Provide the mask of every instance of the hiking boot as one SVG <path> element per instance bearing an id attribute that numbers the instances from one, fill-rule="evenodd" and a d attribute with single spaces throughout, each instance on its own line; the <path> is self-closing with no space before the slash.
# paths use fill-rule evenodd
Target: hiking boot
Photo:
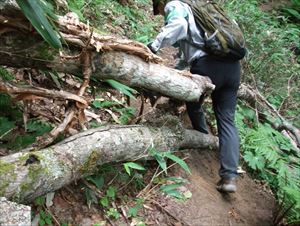
<path id="1" fill-rule="evenodd" d="M 217 187 L 216 188 L 219 192 L 232 193 L 236 192 L 237 188 L 236 182 L 236 178 L 229 178 L 227 179 L 223 178 L 217 183 Z"/>

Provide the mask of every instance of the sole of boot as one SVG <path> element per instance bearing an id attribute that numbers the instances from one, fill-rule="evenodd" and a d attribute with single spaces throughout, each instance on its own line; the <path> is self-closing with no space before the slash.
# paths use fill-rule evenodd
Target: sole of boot
<path id="1" fill-rule="evenodd" d="M 220 192 L 227 193 L 235 193 L 237 189 L 235 185 L 231 185 L 229 184 L 230 185 L 225 185 L 217 186 L 217 190 Z"/>

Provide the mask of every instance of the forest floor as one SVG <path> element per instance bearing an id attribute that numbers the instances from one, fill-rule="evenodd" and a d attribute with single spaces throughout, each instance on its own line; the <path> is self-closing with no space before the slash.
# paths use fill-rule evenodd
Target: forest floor
<path id="1" fill-rule="evenodd" d="M 111 183 L 117 190 L 117 194 L 116 199 L 109 204 L 121 213 L 117 220 L 107 217 L 107 211 L 98 202 L 87 206 L 86 199 L 87 199 L 85 191 L 86 187 L 82 181 L 74 183 L 55 192 L 53 200 L 53 205 L 47 208 L 47 212 L 51 213 L 52 218 L 56 225 L 64 225 L 73 226 L 77 225 L 88 226 L 115 225 L 117 226 L 126 225 L 135 226 L 133 225 L 182 226 L 186 225 L 195 226 L 208 225 L 213 226 L 234 225 L 265 226 L 272 225 L 272 221 L 275 210 L 275 199 L 270 190 L 264 183 L 252 179 L 245 173 L 239 175 L 238 182 L 238 192 L 229 195 L 219 193 L 215 188 L 216 184 L 219 179 L 218 174 L 219 164 L 217 151 L 207 150 L 190 150 L 178 154 L 185 160 L 190 168 L 192 174 L 189 174 L 176 164 L 168 170 L 168 177 L 182 178 L 187 182 L 177 189 L 182 193 L 191 194 L 184 200 L 179 200 L 164 194 L 159 189 L 151 189 L 158 186 L 153 183 L 150 189 L 143 193 L 140 197 L 143 201 L 142 205 L 135 216 L 128 216 L 128 209 L 137 195 L 141 194 L 141 190 L 137 190 L 133 183 L 123 186 L 118 187 L 112 180 Z M 174 63 L 173 57 L 176 53 L 175 49 L 169 48 L 162 51 L 161 56 L 165 59 L 168 66 L 172 67 Z M 150 166 L 144 177 L 144 184 L 148 184 L 157 168 L 157 161 L 149 161 Z M 183 122 L 187 128 L 191 128 L 186 112 L 180 115 Z M 33 209 L 38 212 L 40 207 L 32 204 Z M 147 104 L 146 112 L 150 110 L 151 106 Z M 38 219 L 32 225 L 38 225 Z M 111 180 L 114 176 L 106 175 Z M 96 187 L 94 191 L 101 193 Z"/>
<path id="2" fill-rule="evenodd" d="M 181 177 L 187 180 L 186 184 L 179 189 L 182 191 L 191 191 L 192 197 L 184 201 L 169 197 L 160 192 L 155 192 L 149 193 L 143 207 L 135 218 L 128 218 L 125 213 L 119 220 L 109 220 L 104 217 L 103 211 L 99 205 L 92 205 L 88 208 L 81 186 L 73 184 L 56 192 L 53 201 L 53 206 L 49 208 L 52 216 L 56 218 L 58 222 L 68 222 L 68 225 L 80 225 L 84 226 L 93 225 L 138 225 L 139 219 L 145 223 L 144 225 L 171 226 L 191 225 L 196 226 L 227 226 L 237 225 L 262 226 L 267 226 L 272 225 L 272 218 L 275 208 L 275 202 L 273 197 L 268 190 L 263 185 L 256 182 L 245 174 L 239 177 L 238 182 L 238 191 L 234 194 L 227 195 L 219 193 L 215 188 L 215 185 L 218 180 L 218 170 L 219 166 L 217 152 L 204 150 L 193 150 L 183 154 L 188 157 L 187 162 L 193 174 L 189 175 L 179 167 L 177 165 L 169 171 L 169 175 L 176 177 Z"/>

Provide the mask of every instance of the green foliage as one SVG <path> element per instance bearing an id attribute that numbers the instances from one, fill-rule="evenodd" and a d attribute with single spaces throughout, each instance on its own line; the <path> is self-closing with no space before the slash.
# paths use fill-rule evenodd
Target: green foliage
<path id="1" fill-rule="evenodd" d="M 136 163 L 132 162 L 126 162 L 128 163 L 124 163 L 123 165 L 125 169 L 129 176 L 130 174 L 131 176 L 131 169 L 140 170 L 146 170 L 144 167 Z"/>
<path id="2" fill-rule="evenodd" d="M 175 190 L 179 187 L 183 185 L 179 183 L 176 184 L 162 185 L 160 188 L 162 192 L 166 193 L 167 195 L 180 199 L 184 198 L 183 197 L 182 195 L 179 191 Z"/>
<path id="3" fill-rule="evenodd" d="M 177 199 L 180 200 L 186 200 L 192 197 L 192 193 L 189 191 L 184 192 L 184 193 L 178 190 L 178 188 L 182 186 L 187 182 L 181 178 L 169 177 L 166 178 L 166 179 L 160 187 L 160 190 L 167 195 Z"/>
<path id="4" fill-rule="evenodd" d="M 165 171 L 167 170 L 167 166 L 166 159 L 169 159 L 173 161 L 179 165 L 181 167 L 188 173 L 191 174 L 191 172 L 188 166 L 185 161 L 175 155 L 170 152 L 162 152 L 158 151 L 154 148 L 150 148 L 149 150 L 149 154 L 154 157 L 157 161 L 162 170 Z"/>
<path id="5" fill-rule="evenodd" d="M 128 216 L 131 217 L 136 217 L 138 213 L 138 211 L 142 209 L 143 207 L 144 199 L 140 198 L 138 198 L 135 200 L 135 204 L 134 206 L 129 208 L 128 211 Z"/>
<path id="6" fill-rule="evenodd" d="M 43 207 L 44 206 L 46 202 L 46 198 L 43 196 L 39 196 L 41 197 L 37 197 L 34 202 L 37 206 Z"/>
<path id="7" fill-rule="evenodd" d="M 0 93 L 0 116 L 5 117 L 9 120 L 14 121 L 17 123 L 21 121 L 22 119 L 22 113 L 19 106 L 15 104 L 10 96 L 4 93 Z M 0 126 L 1 128 L 1 124 Z"/>
<path id="8" fill-rule="evenodd" d="M 11 131 L 15 126 L 15 123 L 4 117 L 0 117 L 0 136 L 1 138 Z"/>
<path id="9" fill-rule="evenodd" d="M 69 0 L 67 1 L 69 9 L 69 10 L 76 13 L 79 16 L 80 20 L 84 21 L 85 19 L 83 15 L 83 11 L 85 4 L 85 0 Z"/>
<path id="10" fill-rule="evenodd" d="M 27 122 L 27 131 L 23 132 L 21 130 L 16 133 L 14 133 L 14 127 L 18 128 L 18 127 L 15 121 L 10 121 L 8 118 L 4 117 L 0 117 L 0 131 L 1 131 L 0 135 L 2 139 L 3 143 L 0 146 L 6 148 L 14 150 L 18 150 L 26 147 L 31 144 L 35 142 L 37 137 L 51 131 L 52 127 L 51 125 L 43 121 L 32 119 Z"/>
<path id="11" fill-rule="evenodd" d="M 35 204 L 39 210 L 39 226 L 49 225 L 53 225 L 53 220 L 51 215 L 42 210 L 45 206 L 46 200 L 45 196 L 39 196 L 41 197 L 37 197 L 34 201 Z"/>
<path id="12" fill-rule="evenodd" d="M 53 220 L 51 215 L 41 210 L 39 214 L 40 215 L 39 226 L 49 225 L 53 225 Z"/>
<path id="13" fill-rule="evenodd" d="M 275 192 L 279 201 L 283 203 L 281 213 L 288 209 L 287 214 L 288 220 L 291 222 L 295 220 L 300 220 L 300 201 L 299 197 L 300 185 L 300 155 L 295 151 L 293 146 L 287 138 L 277 131 L 275 130 L 268 124 L 255 123 L 254 116 L 255 118 L 255 112 L 249 113 L 248 109 L 244 115 L 244 108 L 239 107 L 236 118 L 237 124 L 239 128 L 241 140 L 242 152 L 244 160 L 252 171 L 259 178 L 267 181 Z M 247 123 L 251 122 L 251 127 L 245 126 L 245 122 Z M 290 205 L 293 208 L 289 209 Z"/>
<path id="14" fill-rule="evenodd" d="M 137 91 L 121 83 L 120 83 L 117 81 L 110 79 L 105 81 L 112 86 L 114 88 L 124 94 L 134 99 L 136 99 L 134 95 L 132 95 L 137 93 Z"/>
<path id="15" fill-rule="evenodd" d="M 62 47 L 62 45 L 58 34 L 54 24 L 53 21 L 57 19 L 56 15 L 53 13 L 53 9 L 51 5 L 47 2 L 43 0 L 16 0 L 22 11 L 26 17 L 37 31 L 44 39 L 48 44 L 54 48 L 58 49 Z"/>
<path id="16" fill-rule="evenodd" d="M 118 118 L 114 113 L 114 115 L 111 115 L 116 118 L 117 117 L 117 121 L 115 118 L 115 121 L 121 124 L 128 124 L 128 123 L 135 114 L 136 109 L 132 107 L 128 107 L 124 106 L 124 104 L 120 102 L 102 99 L 100 98 L 98 98 L 92 102 L 91 106 L 95 108 L 102 109 L 109 109 L 113 112 L 114 112 L 118 114 Z"/>
<path id="17" fill-rule="evenodd" d="M 12 81 L 14 78 L 14 76 L 8 71 L 4 67 L 0 66 L 0 78 L 1 78 L 5 81 Z"/>
<path id="18" fill-rule="evenodd" d="M 291 0 L 291 4 L 282 8 L 282 10 L 283 14 L 287 17 L 293 22 L 300 24 L 300 1 L 298 0 Z"/>
<path id="19" fill-rule="evenodd" d="M 115 219 L 119 219 L 120 218 L 120 214 L 116 208 L 109 208 L 106 213 L 107 213 L 108 217 L 111 217 Z"/>
<path id="20" fill-rule="evenodd" d="M 119 117 L 120 123 L 126 125 L 135 114 L 136 109 L 132 107 L 127 107 L 123 108 L 113 108 L 111 109 L 119 113 L 120 113 L 121 116 Z"/>
<path id="21" fill-rule="evenodd" d="M 280 14 L 281 11 L 263 12 L 260 7 L 259 1 L 255 0 L 243 1 L 233 0 L 224 2 L 227 9 L 237 20 L 244 31 L 248 50 L 248 54 L 243 64 L 243 82 L 254 85 L 279 109 L 281 114 L 292 121 L 298 127 L 300 127 L 300 118 L 294 115 L 299 115 L 300 103 L 300 63 L 299 54 L 297 59 L 296 51 L 300 49 L 300 44 L 299 40 L 300 34 L 300 26 L 289 22 L 285 16 Z"/>
<path id="22" fill-rule="evenodd" d="M 97 99 L 93 101 L 92 104 L 93 107 L 96 108 L 100 109 L 101 108 L 108 108 L 114 106 L 118 106 L 119 104 L 118 102 L 114 101 L 105 100 L 99 99 Z"/>
<path id="23" fill-rule="evenodd" d="M 91 182 L 98 188 L 102 188 L 104 184 L 104 179 L 103 175 L 91 175 L 93 176 L 89 176 L 85 179 Z"/>
<path id="24" fill-rule="evenodd" d="M 156 33 L 157 28 L 155 28 L 157 21 L 162 18 L 155 17 L 150 19 L 148 10 L 149 10 L 151 4 L 151 0 L 139 0 L 134 2 L 136 6 L 132 6 L 122 5 L 116 0 L 95 0 L 87 2 L 83 0 L 68 0 L 69 9 L 74 12 L 77 13 L 82 21 L 89 21 L 93 27 L 101 28 L 104 32 L 109 33 L 113 32 L 123 36 L 145 43 L 149 43 Z"/>

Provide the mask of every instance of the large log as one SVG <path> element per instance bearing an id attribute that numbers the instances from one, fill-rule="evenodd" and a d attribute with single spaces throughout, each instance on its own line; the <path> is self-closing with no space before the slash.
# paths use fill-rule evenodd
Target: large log
<path id="1" fill-rule="evenodd" d="M 188 101 L 197 101 L 203 92 L 210 92 L 214 87 L 208 78 L 200 76 L 194 75 L 190 77 L 183 76 L 183 72 L 169 68 L 163 65 L 145 62 L 144 60 L 136 56 L 122 52 L 109 51 L 111 52 L 98 53 L 96 52 L 92 54 L 93 70 L 93 77 L 100 80 L 111 79 L 119 81 L 132 87 L 136 87 L 151 90 L 176 99 Z M 62 59 L 57 51 L 50 48 L 42 41 L 32 38 L 31 41 L 23 42 L 25 38 L 20 35 L 14 35 L 12 36 L 8 35 L 0 36 L 0 65 L 4 65 L 13 67 L 28 68 L 34 68 L 46 70 L 54 70 L 61 72 L 77 75 L 81 75 L 81 64 L 79 59 L 73 58 L 68 58 Z M 75 49 L 73 54 L 78 53 Z"/>
<path id="2" fill-rule="evenodd" d="M 7 3 L 15 1 L 5 1 L 0 4 L 0 65 L 4 65 L 17 68 L 33 68 L 47 70 L 53 70 L 80 76 L 82 72 L 82 64 L 80 60 L 80 54 L 82 50 L 88 51 L 92 59 L 93 77 L 100 80 L 113 79 L 130 86 L 155 91 L 163 95 L 186 101 L 197 101 L 203 92 L 212 92 L 214 87 L 208 78 L 190 74 L 169 68 L 161 64 L 156 64 L 161 60 L 142 44 L 131 40 L 125 40 L 110 36 L 100 35 L 85 24 L 68 19 L 68 16 L 59 18 L 57 25 L 68 46 L 59 51 L 52 48 L 46 43 L 41 38 L 32 28 L 24 17 L 12 15 L 11 4 Z M 9 5 L 11 10 L 6 10 Z M 17 6 L 14 11 L 18 12 Z"/>
<path id="3" fill-rule="evenodd" d="M 164 126 L 160 127 L 142 126 L 114 126 L 90 130 L 75 135 L 53 146 L 38 151 L 26 152 L 20 152 L 0 158 L 0 195 L 18 202 L 28 202 L 41 195 L 58 189 L 77 179 L 93 173 L 99 165 L 106 163 L 124 161 L 135 160 L 149 156 L 148 150 L 153 147 L 159 151 L 175 151 L 180 149 L 195 148 L 216 149 L 218 145 L 218 139 L 212 135 L 208 135 L 192 130 L 186 130 L 181 127 L 179 121 L 172 118 L 167 118 L 157 123 Z"/>

